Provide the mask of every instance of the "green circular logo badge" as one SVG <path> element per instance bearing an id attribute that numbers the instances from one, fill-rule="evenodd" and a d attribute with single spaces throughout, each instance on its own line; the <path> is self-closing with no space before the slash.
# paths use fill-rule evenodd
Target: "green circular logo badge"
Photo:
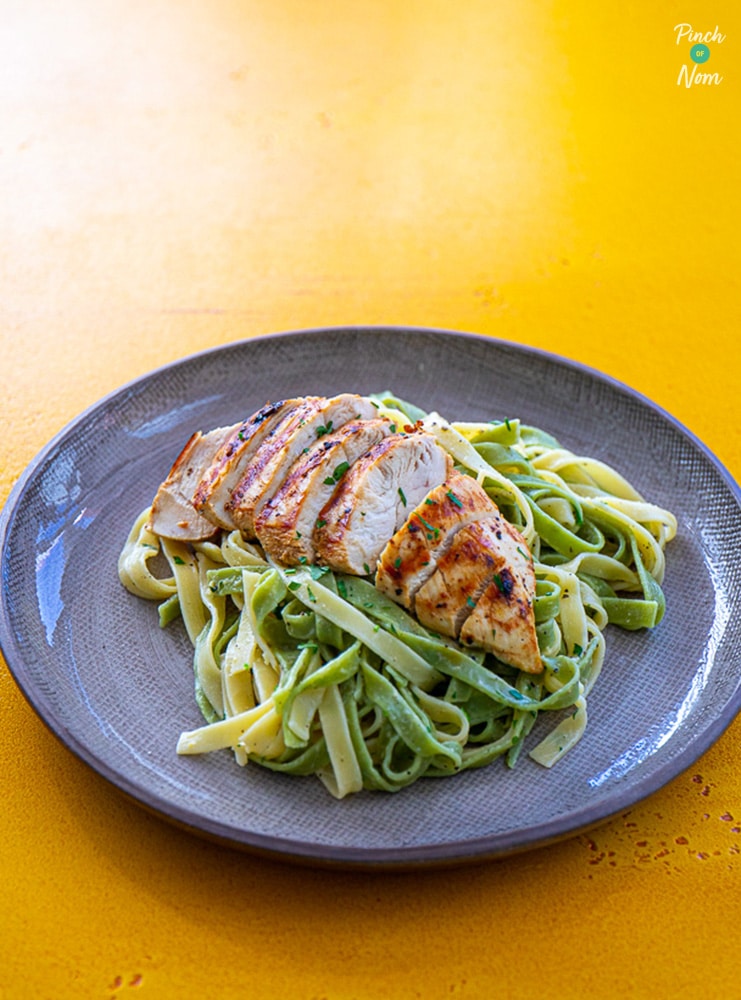
<path id="1" fill-rule="evenodd" d="M 695 44 L 690 50 L 690 58 L 696 63 L 704 63 L 710 58 L 710 51 L 708 46 L 704 44 Z"/>

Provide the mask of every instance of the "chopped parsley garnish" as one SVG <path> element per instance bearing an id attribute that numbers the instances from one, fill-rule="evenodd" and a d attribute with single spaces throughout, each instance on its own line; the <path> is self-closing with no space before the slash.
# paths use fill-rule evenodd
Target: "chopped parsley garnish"
<path id="1" fill-rule="evenodd" d="M 307 586 L 307 595 L 310 601 L 312 602 L 316 602 L 316 598 L 310 587 L 311 586 Z"/>
<path id="2" fill-rule="evenodd" d="M 394 565 L 397 569 L 401 567 L 402 560 L 401 557 L 397 557 L 394 562 Z"/>
<path id="3" fill-rule="evenodd" d="M 175 555 L 173 561 L 178 565 L 185 565 L 185 561 L 179 556 Z"/>
<path id="4" fill-rule="evenodd" d="M 476 602 L 473 598 L 469 596 L 466 601 L 467 605 L 472 608 L 475 608 L 476 604 Z"/>
<path id="5" fill-rule="evenodd" d="M 288 589 L 292 591 L 295 591 L 299 589 L 301 585 L 298 581 L 291 581 L 288 585 Z"/>
<path id="6" fill-rule="evenodd" d="M 500 574 L 495 574 L 493 578 L 495 583 L 497 587 L 500 591 L 504 592 L 504 586 L 502 578 Z"/>
<path id="7" fill-rule="evenodd" d="M 338 592 L 343 599 L 347 600 L 347 590 L 345 582 L 342 580 L 337 580 L 337 588 Z"/>
<path id="8" fill-rule="evenodd" d="M 398 489 L 398 493 L 404 506 L 407 506 L 407 499 L 402 488 L 400 486 Z"/>
<path id="9" fill-rule="evenodd" d="M 366 562 L 362 565 L 364 566 L 364 570 L 366 575 L 370 575 L 372 573 L 371 572 L 370 568 Z"/>
<path id="10" fill-rule="evenodd" d="M 396 423 L 391 423 L 389 429 L 391 433 L 396 433 L 397 427 Z"/>
<path id="11" fill-rule="evenodd" d="M 446 495 L 457 507 L 462 508 L 463 505 L 459 498 L 449 489 L 446 493 Z"/>
<path id="12" fill-rule="evenodd" d="M 339 464 L 334 470 L 331 476 L 328 477 L 323 481 L 325 485 L 333 485 L 338 482 L 349 468 L 349 463 L 345 461 Z"/>
<path id="13" fill-rule="evenodd" d="M 318 519 L 316 522 L 315 526 L 318 530 L 319 529 L 326 525 L 326 520 L 322 519 Z"/>
<path id="14" fill-rule="evenodd" d="M 316 436 L 320 438 L 321 437 L 331 432 L 333 424 L 333 421 L 329 421 L 326 425 L 322 425 L 317 428 L 316 432 Z"/>
<path id="15" fill-rule="evenodd" d="M 580 644 L 576 643 L 575 643 L 573 647 L 573 652 L 575 656 L 581 656 L 583 652 L 583 649 Z"/>
<path id="16" fill-rule="evenodd" d="M 310 566 L 309 570 L 311 576 L 313 580 L 318 580 L 325 574 L 329 571 L 329 567 L 314 564 Z"/>

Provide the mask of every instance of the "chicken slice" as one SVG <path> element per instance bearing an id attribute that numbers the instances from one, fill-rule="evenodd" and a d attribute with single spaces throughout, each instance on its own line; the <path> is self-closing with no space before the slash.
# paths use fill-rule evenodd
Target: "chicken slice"
<path id="1" fill-rule="evenodd" d="M 267 404 L 243 422 L 237 425 L 214 457 L 210 466 L 204 473 L 194 492 L 193 501 L 196 510 L 215 525 L 231 530 L 237 527 L 227 507 L 233 489 L 241 479 L 246 468 L 261 445 L 301 403 L 302 399 L 288 399 Z"/>
<path id="2" fill-rule="evenodd" d="M 258 449 L 232 493 L 228 508 L 235 523 L 245 537 L 256 538 L 255 520 L 261 508 L 279 489 L 293 463 L 320 438 L 352 420 L 370 419 L 376 416 L 376 409 L 369 399 L 353 394 L 342 394 L 330 399 L 308 396 Z"/>
<path id="3" fill-rule="evenodd" d="M 498 540 L 504 563 L 479 597 L 475 607 L 462 625 L 459 637 L 460 643 L 487 649 L 503 662 L 529 673 L 537 673 L 543 670 L 535 626 L 534 607 L 536 583 L 533 565 L 524 540 L 514 527 L 502 519 L 501 536 Z"/>
<path id="4" fill-rule="evenodd" d="M 457 532 L 469 523 L 496 515 L 497 508 L 484 489 L 475 479 L 453 469 L 442 484 L 431 491 L 409 516 L 404 524 L 389 541 L 379 558 L 375 582 L 376 587 L 396 602 L 407 608 L 411 608 L 418 589 L 433 573 L 439 560 L 449 548 Z"/>
<path id="5" fill-rule="evenodd" d="M 358 575 L 370 574 L 387 542 L 405 520 L 408 514 L 431 490 L 443 482 L 452 466 L 450 460 L 431 435 L 419 432 L 407 434 L 393 434 L 374 446 L 354 464 L 342 478 L 336 491 L 320 513 L 314 533 L 314 542 L 317 559 L 339 570 Z"/>
<path id="6" fill-rule="evenodd" d="M 432 630 L 458 639 L 464 646 L 471 645 L 490 652 L 503 662 L 527 672 L 538 673 L 542 668 L 534 617 L 535 577 L 532 561 L 523 538 L 498 512 L 494 517 L 469 524 L 456 533 L 448 550 L 439 560 L 435 572 L 417 591 L 413 605 L 414 612 L 421 623 Z"/>
<path id="7" fill-rule="evenodd" d="M 198 431 L 192 435 L 175 461 L 167 477 L 157 491 L 151 509 L 148 526 L 153 532 L 163 537 L 183 541 L 200 541 L 211 537 L 217 530 L 216 526 L 197 511 L 192 502 L 193 493 L 205 470 L 209 466 L 218 450 L 234 431 L 234 427 L 216 428 L 205 434 Z"/>
<path id="8" fill-rule="evenodd" d="M 473 522 L 455 533 L 447 550 L 438 560 L 435 570 L 416 592 L 413 609 L 420 623 L 435 632 L 457 638 L 464 622 L 471 613 L 478 599 L 498 571 L 504 566 L 505 558 L 498 550 L 496 533 L 501 530 L 502 516 L 497 511 L 487 520 Z"/>
<path id="9" fill-rule="evenodd" d="M 266 552 L 276 561 L 288 565 L 295 565 L 302 561 L 313 563 L 315 555 L 312 537 L 315 525 L 324 506 L 331 498 L 341 479 L 358 459 L 373 446 L 392 433 L 390 420 L 383 418 L 369 420 L 351 421 L 338 430 L 325 435 L 294 463 L 277 492 L 264 505 L 255 519 L 255 531 Z"/>

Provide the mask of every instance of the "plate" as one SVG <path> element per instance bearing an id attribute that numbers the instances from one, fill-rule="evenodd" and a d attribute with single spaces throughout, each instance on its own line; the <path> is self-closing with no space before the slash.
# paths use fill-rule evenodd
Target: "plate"
<path id="1" fill-rule="evenodd" d="M 409 328 L 351 327 L 293 332 L 246 340 L 186 358 L 138 379 L 102 400 L 70 424 L 39 454 L 17 483 L 0 517 L 3 591 L 0 618 L 0 644 L 16 681 L 39 716 L 67 747 L 130 798 L 174 823 L 210 838 L 277 858 L 320 865 L 386 869 L 453 864 L 498 856 L 548 843 L 604 821 L 653 792 L 690 765 L 712 744 L 741 708 L 741 614 L 741 518 L 739 488 L 698 439 L 650 401 L 606 376 L 556 356 L 478 335 Z M 420 781 L 398 794 L 362 793 L 338 802 L 316 780 L 291 778 L 256 767 L 238 768 L 229 752 L 179 758 L 174 751 L 179 733 L 201 723 L 192 695 L 191 650 L 180 626 L 158 629 L 155 606 L 128 595 L 117 580 L 116 561 L 132 521 L 147 503 L 191 432 L 235 422 L 273 397 L 387 390 L 454 419 L 519 418 L 548 430 L 571 449 L 609 461 L 653 501 L 676 512 L 679 533 L 669 550 L 665 588 L 668 610 L 660 627 L 646 634 L 608 630 L 606 666 L 589 700 L 590 720 L 584 739 L 550 771 L 522 756 L 512 772 L 501 762 L 445 780 Z"/>

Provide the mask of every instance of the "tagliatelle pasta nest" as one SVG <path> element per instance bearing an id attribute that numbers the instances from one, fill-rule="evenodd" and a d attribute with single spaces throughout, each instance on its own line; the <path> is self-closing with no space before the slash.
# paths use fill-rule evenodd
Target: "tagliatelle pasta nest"
<path id="1" fill-rule="evenodd" d="M 159 537 L 149 527 L 149 509 L 140 513 L 118 560 L 120 580 L 131 593 L 158 603 L 161 626 L 181 620 L 194 647 L 195 698 L 206 724 L 180 735 L 176 752 L 190 755 L 231 748 L 238 764 L 254 763 L 291 775 L 316 775 L 338 799 L 362 789 L 396 791 L 423 777 L 446 777 L 502 758 L 513 767 L 541 713 L 559 713 L 557 725 L 528 751 L 531 758 L 549 768 L 580 740 L 587 722 L 587 697 L 603 666 L 607 624 L 633 630 L 657 626 L 664 612 L 664 548 L 677 532 L 673 514 L 645 500 L 629 483 L 605 463 L 573 454 L 544 432 L 511 419 L 454 424 L 385 393 L 371 397 L 383 417 L 416 426 L 433 435 L 461 472 L 474 477 L 525 541 L 536 579 L 533 611 L 542 671 L 526 672 L 423 626 L 415 616 L 375 588 L 373 572 L 358 577 L 323 565 L 282 566 L 237 531 L 222 530 L 211 540 L 188 543 Z M 169 569 L 157 575 L 158 556 L 164 556 Z"/>

